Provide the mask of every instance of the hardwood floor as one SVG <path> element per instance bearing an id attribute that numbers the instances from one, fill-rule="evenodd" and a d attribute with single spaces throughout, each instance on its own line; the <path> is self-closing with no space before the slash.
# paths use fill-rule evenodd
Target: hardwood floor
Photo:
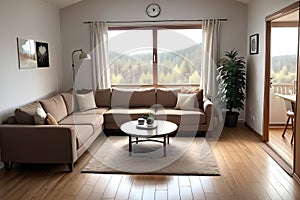
<path id="1" fill-rule="evenodd" d="M 74 172 L 66 174 L 67 166 L 58 165 L 16 165 L 11 172 L 5 172 L 2 168 L 0 171 L 0 199 L 66 199 L 104 199 L 108 200 L 113 199 L 195 199 L 228 199 L 232 200 L 247 199 L 300 199 L 300 186 L 295 180 L 285 173 L 271 157 L 261 149 L 259 145 L 260 141 L 249 129 L 240 124 L 235 128 L 224 128 L 222 135 L 218 142 L 213 149 L 222 176 L 172 176 L 128 175 L 92 174 L 84 174 L 80 173 L 81 169 L 91 156 L 87 153 L 76 163 Z"/>
<path id="2" fill-rule="evenodd" d="M 283 160 L 285 160 L 292 168 L 293 164 L 293 158 L 294 148 L 293 144 L 291 144 L 292 131 L 291 128 L 287 129 L 286 134 L 285 132 L 285 137 L 282 137 L 282 135 L 284 128 L 270 128 L 269 131 L 269 141 L 268 143 L 272 149 L 281 156 Z"/>

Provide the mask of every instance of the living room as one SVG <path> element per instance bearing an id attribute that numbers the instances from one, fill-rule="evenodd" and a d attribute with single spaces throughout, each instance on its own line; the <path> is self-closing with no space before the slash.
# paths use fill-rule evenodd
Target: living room
<path id="1" fill-rule="evenodd" d="M 2 66 L 0 70 L 2 98 L 0 109 L 0 121 L 4 120 L 13 113 L 16 108 L 25 104 L 48 97 L 56 93 L 69 90 L 73 86 L 72 75 L 72 51 L 83 48 L 87 53 L 90 49 L 89 28 L 84 22 L 93 20 L 100 21 L 153 21 L 145 13 L 146 6 L 152 2 L 135 0 L 129 1 L 102 1 L 90 0 L 80 1 L 74 4 L 59 8 L 47 1 L 37 0 L 28 0 L 18 1 L 5 0 L 1 2 L 0 12 L 1 36 Z M 247 75 L 246 106 L 245 111 L 241 111 L 239 122 L 245 122 L 261 136 L 263 132 L 263 115 L 264 93 L 262 89 L 264 78 L 263 68 L 265 59 L 264 54 L 265 17 L 297 1 L 264 0 L 240 1 L 229 0 L 199 1 L 172 1 L 158 1 L 162 11 L 156 20 L 227 19 L 221 22 L 220 47 L 219 51 L 220 57 L 224 57 L 224 52 L 233 49 L 239 50 L 240 55 L 247 59 Z M 18 63 L 17 38 L 31 39 L 49 44 L 49 59 L 50 67 L 44 68 L 21 70 Z M 261 52 L 257 55 L 249 55 L 249 36 L 256 33 L 260 34 L 259 48 Z"/>

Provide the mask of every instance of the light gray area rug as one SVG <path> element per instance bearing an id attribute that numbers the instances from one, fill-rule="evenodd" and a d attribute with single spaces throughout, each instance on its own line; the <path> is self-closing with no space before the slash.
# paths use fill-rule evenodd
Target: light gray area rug
<path id="1" fill-rule="evenodd" d="M 124 136 L 110 136 L 103 143 L 96 151 L 91 159 L 83 169 L 81 173 L 105 173 L 114 174 L 118 173 L 131 174 L 183 175 L 209 175 L 211 176 L 220 175 L 215 158 L 210 146 L 204 138 L 192 138 L 178 137 L 170 138 L 170 143 L 166 147 L 166 157 L 164 154 L 163 144 L 161 143 L 146 141 L 148 142 L 140 142 L 137 144 L 133 143 L 133 152 L 130 154 L 128 150 L 128 137 Z"/>

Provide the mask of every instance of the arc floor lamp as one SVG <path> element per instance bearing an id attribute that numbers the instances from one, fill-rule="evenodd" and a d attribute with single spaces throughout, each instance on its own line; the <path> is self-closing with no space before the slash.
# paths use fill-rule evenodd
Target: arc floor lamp
<path id="1" fill-rule="evenodd" d="M 79 60 L 87 60 L 91 59 L 90 55 L 86 53 L 81 49 L 76 49 L 78 50 L 74 50 L 72 53 L 72 66 L 73 80 L 73 84 L 75 80 L 75 69 L 74 58 L 74 54 L 77 52 L 81 52 L 79 55 Z"/>

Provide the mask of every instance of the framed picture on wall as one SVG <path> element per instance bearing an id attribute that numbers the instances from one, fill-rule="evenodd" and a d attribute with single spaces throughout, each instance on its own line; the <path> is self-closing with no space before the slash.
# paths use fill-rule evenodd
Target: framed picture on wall
<path id="1" fill-rule="evenodd" d="M 37 57 L 37 66 L 38 68 L 45 67 L 49 67 L 49 56 L 48 43 L 40 42 L 35 42 Z"/>
<path id="2" fill-rule="evenodd" d="M 258 54 L 259 52 L 259 34 L 253 34 L 255 35 L 251 35 L 250 38 L 250 52 L 251 56 L 253 54 Z"/>
<path id="3" fill-rule="evenodd" d="M 18 58 L 19 69 L 28 69 L 35 68 L 37 67 L 36 52 L 35 44 L 34 40 L 28 39 L 17 38 L 17 42 Z"/>

